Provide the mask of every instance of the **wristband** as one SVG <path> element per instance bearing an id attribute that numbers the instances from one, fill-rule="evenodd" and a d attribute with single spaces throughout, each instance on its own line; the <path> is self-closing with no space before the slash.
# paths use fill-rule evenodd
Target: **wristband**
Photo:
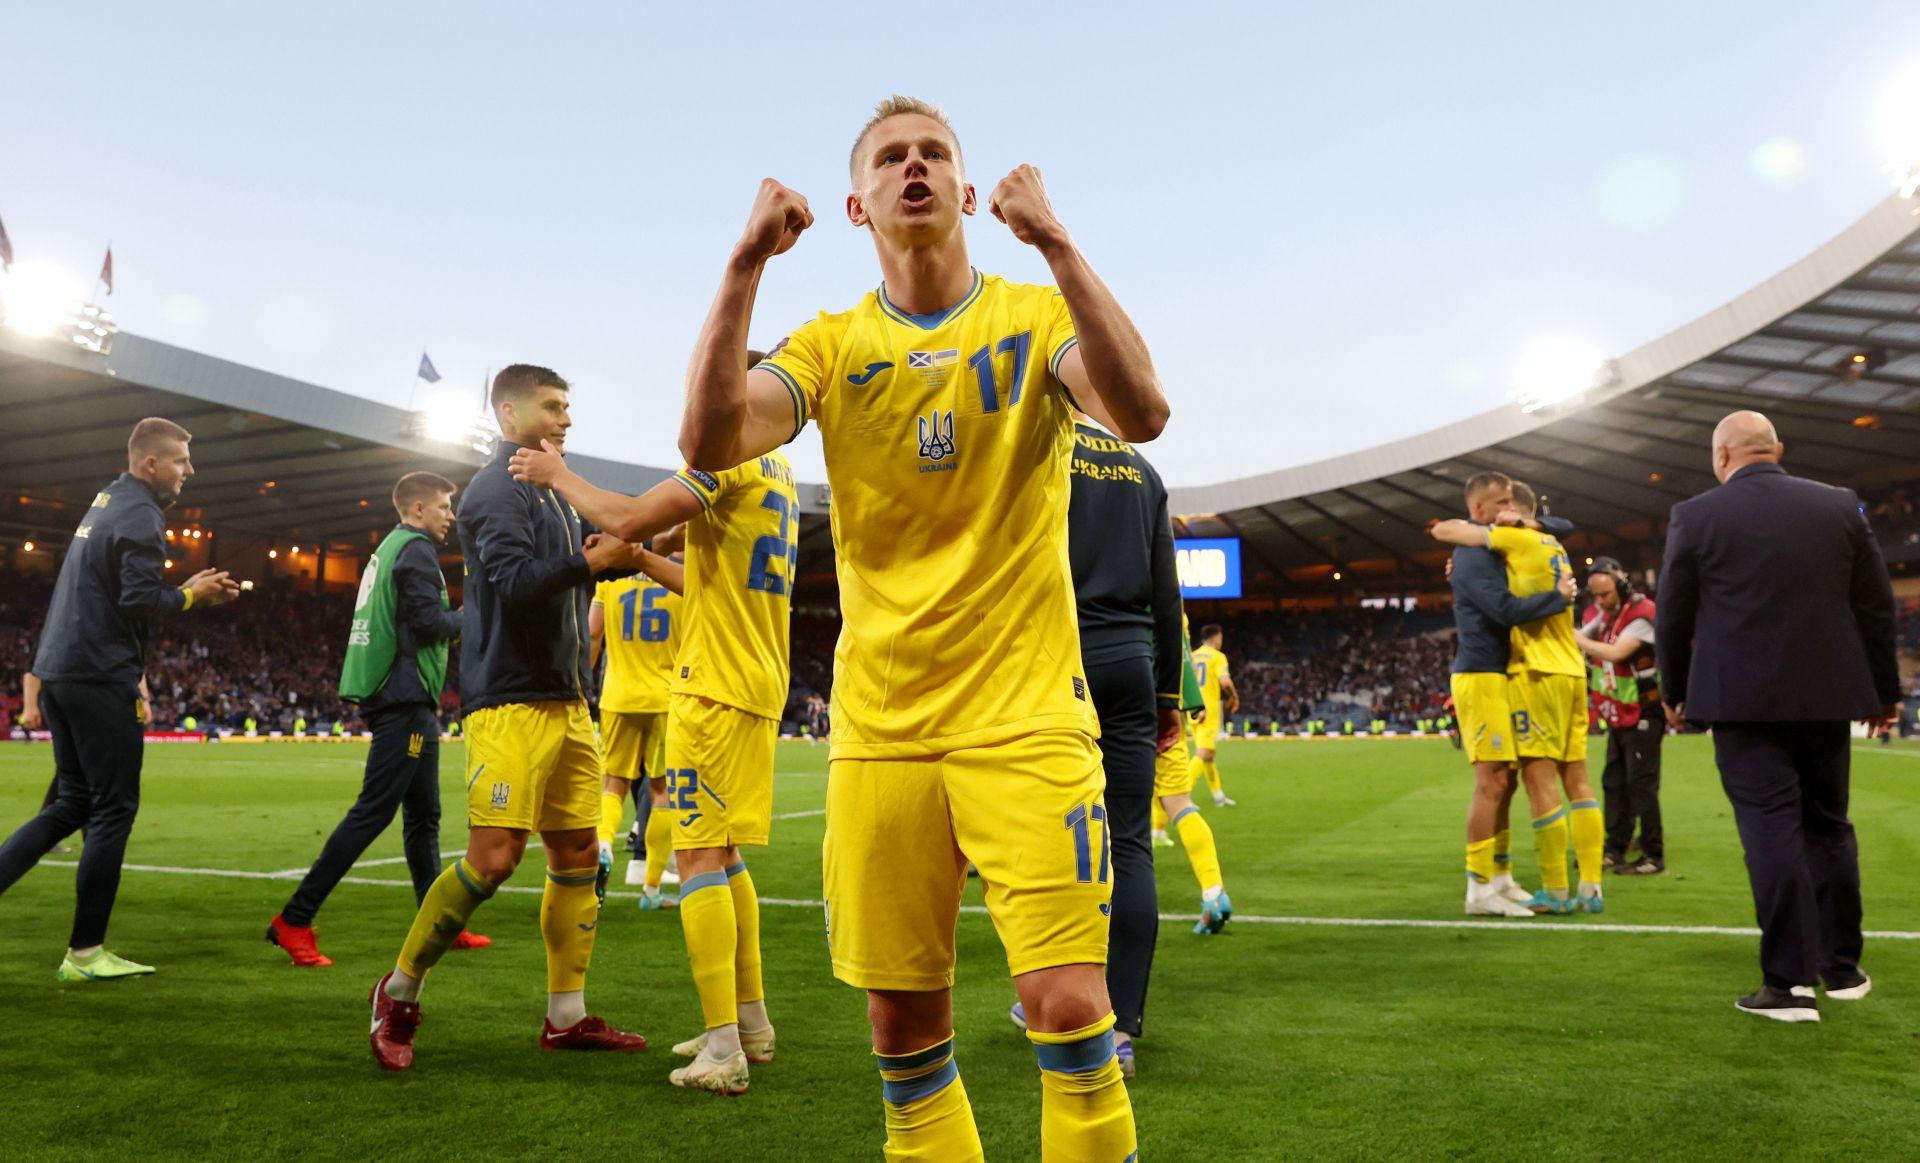
<path id="1" fill-rule="evenodd" d="M 181 608 L 183 612 L 191 608 L 195 600 L 195 595 L 191 589 L 184 585 L 179 588 L 184 596 L 184 602 Z"/>

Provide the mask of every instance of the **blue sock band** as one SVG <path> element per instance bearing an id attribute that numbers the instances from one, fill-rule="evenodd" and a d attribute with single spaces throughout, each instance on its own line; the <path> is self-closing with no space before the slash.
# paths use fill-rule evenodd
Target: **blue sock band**
<path id="1" fill-rule="evenodd" d="M 694 876 L 683 881 L 681 888 L 682 899 L 698 891 L 714 887 L 727 888 L 728 878 L 724 872 L 709 872 Z"/>
<path id="2" fill-rule="evenodd" d="M 1100 1068 L 1115 1057 L 1115 1042 L 1111 1029 L 1078 1042 L 1059 1044 L 1034 1043 L 1034 1047 L 1040 1068 L 1045 1071 L 1071 1074 L 1086 1073 Z"/>

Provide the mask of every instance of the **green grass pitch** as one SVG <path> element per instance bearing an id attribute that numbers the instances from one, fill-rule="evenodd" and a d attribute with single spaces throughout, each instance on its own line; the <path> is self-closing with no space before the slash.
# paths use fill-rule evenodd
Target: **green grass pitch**
<path id="1" fill-rule="evenodd" d="M 1209 808 L 1238 917 L 1220 938 L 1192 937 L 1189 922 L 1164 920 L 1134 1099 L 1144 1160 L 1920 1159 L 1920 1109 L 1912 1095 L 1920 1044 L 1920 975 L 1920 750 L 1857 745 L 1853 797 L 1871 930 L 1910 934 L 1868 939 L 1875 993 L 1862 1003 L 1826 1003 L 1820 1026 L 1787 1026 L 1737 1014 L 1731 1002 L 1759 981 L 1752 935 L 1607 931 L 1621 925 L 1747 928 L 1753 921 L 1736 836 L 1703 739 L 1669 741 L 1665 788 L 1670 876 L 1611 880 L 1605 916 L 1436 927 L 1312 925 L 1303 917 L 1460 922 L 1467 765 L 1445 742 L 1226 743 L 1221 766 L 1238 808 Z M 317 921 L 332 969 L 295 971 L 261 933 L 356 792 L 363 749 L 352 745 L 151 746 L 130 864 L 291 875 L 279 879 L 127 871 L 109 947 L 161 969 L 153 978 L 65 989 L 54 978 L 71 913 L 71 857 L 52 857 L 0 900 L 0 1157 L 12 1159 L 397 1159 L 494 1158 L 878 1160 L 881 1137 L 878 1081 L 867 1051 L 863 996 L 830 979 L 818 906 L 825 748 L 781 745 L 774 846 L 752 858 L 762 910 L 770 1009 L 781 1035 L 778 1061 L 755 1069 L 752 1094 L 732 1102 L 671 1089 L 667 1047 L 700 1027 L 677 919 L 615 897 L 604 915 L 588 991 L 591 1009 L 654 1040 L 641 1056 L 547 1055 L 536 1050 L 545 979 L 534 892 L 502 893 L 475 920 L 497 947 L 447 956 L 429 983 L 415 1071 L 384 1077 L 365 1046 L 368 987 L 391 963 L 414 907 L 398 862 L 359 870 L 380 884 L 343 884 Z M 1038 1089 L 1030 1047 L 1004 1016 L 1013 995 L 989 920 L 971 912 L 960 921 L 959 1059 L 991 1159 L 1037 1159 Z M 0 747 L 0 828 L 35 811 L 51 765 L 46 746 Z M 1162 910 L 1191 914 L 1198 895 L 1181 851 L 1158 850 Z M 458 746 L 443 754 L 447 855 L 462 848 Z M 1524 883 L 1536 881 L 1525 840 L 1515 859 Z M 367 857 L 398 856 L 397 827 Z"/>

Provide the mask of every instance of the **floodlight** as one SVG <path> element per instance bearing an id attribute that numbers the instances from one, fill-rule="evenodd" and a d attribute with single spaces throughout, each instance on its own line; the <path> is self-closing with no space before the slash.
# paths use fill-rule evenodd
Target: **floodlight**
<path id="1" fill-rule="evenodd" d="M 1531 413 L 1571 402 L 1589 391 L 1611 385 L 1617 377 L 1617 371 L 1601 349 L 1584 341 L 1568 337 L 1549 337 L 1538 342 L 1524 352 L 1516 364 L 1512 378 L 1513 398 L 1525 412 Z"/>
<path id="2" fill-rule="evenodd" d="M 1920 189 L 1920 63 L 1895 76 L 1883 96 L 1877 119 L 1882 154 L 1887 158 L 1886 169 L 1901 197 L 1913 197 Z"/>
<path id="3" fill-rule="evenodd" d="M 469 448 L 484 455 L 492 451 L 493 434 L 489 417 L 478 411 L 465 393 L 441 392 L 429 398 L 424 407 L 411 415 L 409 425 L 410 434 L 429 441 Z"/>
<path id="4" fill-rule="evenodd" d="M 37 337 L 52 336 L 69 320 L 84 296 L 84 288 L 78 278 L 63 268 L 42 261 L 28 260 L 16 264 L 10 273 L 0 277 L 0 318 L 10 330 Z"/>

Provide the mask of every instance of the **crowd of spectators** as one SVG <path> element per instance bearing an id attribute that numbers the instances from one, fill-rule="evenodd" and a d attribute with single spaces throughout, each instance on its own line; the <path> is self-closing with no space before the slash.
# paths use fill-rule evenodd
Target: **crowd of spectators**
<path id="1" fill-rule="evenodd" d="M 1454 642 L 1449 608 L 1411 610 L 1357 609 L 1239 613 L 1220 619 L 1242 707 L 1234 720 L 1263 733 L 1275 725 L 1290 732 L 1321 719 L 1336 733 L 1348 719 L 1361 731 L 1376 718 L 1398 729 L 1443 713 Z M 338 699 L 336 687 L 352 599 L 349 595 L 255 591 L 217 613 L 156 621 L 147 674 L 153 725 L 170 729 L 189 722 L 215 729 L 289 732 L 303 719 L 309 732 L 360 729 L 354 708 Z M 796 609 L 792 625 L 792 678 L 782 730 L 823 737 L 828 727 L 833 651 L 841 625 L 836 609 Z M 43 579 L 0 574 L 0 728 L 19 715 L 20 676 L 27 670 L 51 588 Z M 1900 605 L 1899 638 L 1905 670 L 1920 671 L 1920 600 Z M 458 716 L 456 647 L 443 718 L 450 725 Z"/>

